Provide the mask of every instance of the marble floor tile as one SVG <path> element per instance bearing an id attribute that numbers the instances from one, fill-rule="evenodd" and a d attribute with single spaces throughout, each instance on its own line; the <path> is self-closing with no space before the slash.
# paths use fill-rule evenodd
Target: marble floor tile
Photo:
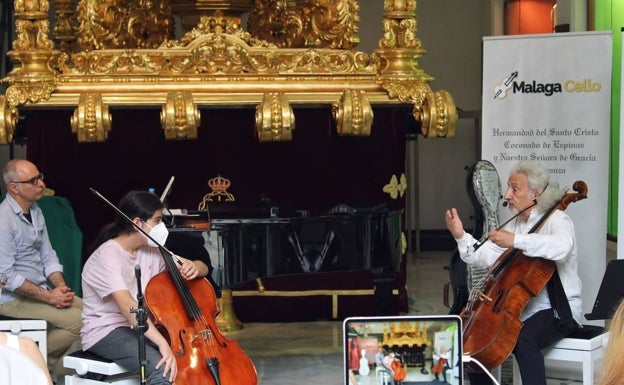
<path id="1" fill-rule="evenodd" d="M 313 321 L 289 323 L 246 323 L 242 330 L 225 334 L 227 338 L 238 342 L 240 346 L 251 358 L 256 368 L 260 385 L 343 385 L 343 375 L 342 321 Z M 409 314 L 430 315 L 447 314 L 448 310 L 443 304 L 443 286 L 448 280 L 448 272 L 445 268 L 449 263 L 451 252 L 426 252 L 419 255 L 411 255 L 407 257 L 407 288 L 409 300 Z M 556 377 L 548 379 L 548 385 L 573 385 L 580 384 L 580 371 L 576 368 L 554 371 Z M 358 376 L 359 385 L 374 385 L 379 384 L 373 371 L 369 376 Z M 63 385 L 64 381 L 61 376 L 58 384 Z"/>

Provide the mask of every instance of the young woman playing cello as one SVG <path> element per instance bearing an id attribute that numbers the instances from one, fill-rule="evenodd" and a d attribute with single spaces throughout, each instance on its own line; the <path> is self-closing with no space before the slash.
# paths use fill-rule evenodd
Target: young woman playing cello
<path id="1" fill-rule="evenodd" d="M 82 284 L 84 301 L 83 322 L 81 333 L 83 349 L 113 361 L 138 373 L 140 369 L 138 344 L 139 340 L 138 332 L 131 327 L 136 324 L 136 316 L 130 312 L 131 308 L 137 309 L 137 280 L 135 274 L 135 265 L 140 266 L 142 290 L 144 291 L 150 279 L 165 269 L 165 263 L 158 247 L 154 247 L 153 242 L 134 227 L 138 226 L 157 242 L 164 246 L 168 232 L 162 221 L 162 213 L 163 205 L 155 194 L 144 191 L 131 191 L 123 197 L 118 206 L 119 210 L 132 219 L 131 223 L 118 214 L 114 222 L 104 227 L 93 247 L 95 249 L 85 264 L 82 275 Z M 178 370 L 175 357 L 167 341 L 148 318 L 148 327 L 145 333 L 147 366 L 144 371 L 148 385 L 170 384 L 175 380 Z M 180 257 L 181 263 L 178 267 L 181 274 L 185 279 L 190 280 L 208 273 L 208 266 L 200 261 L 191 261 Z"/>

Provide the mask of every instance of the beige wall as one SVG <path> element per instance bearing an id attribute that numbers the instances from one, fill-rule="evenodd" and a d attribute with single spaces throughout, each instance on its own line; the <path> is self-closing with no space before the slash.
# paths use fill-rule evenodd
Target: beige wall
<path id="1" fill-rule="evenodd" d="M 419 66 L 435 79 L 431 84 L 433 91 L 445 90 L 451 93 L 459 109 L 476 112 L 480 117 L 481 95 L 481 38 L 502 31 L 502 0 L 477 1 L 455 0 L 419 0 L 417 6 L 417 35 L 427 53 L 419 60 Z M 473 119 L 461 119 L 458 123 L 456 138 L 446 139 L 426 139 L 418 137 L 417 142 L 412 146 L 418 174 L 410 181 L 408 193 L 414 194 L 413 199 L 408 199 L 408 229 L 444 229 L 443 210 L 456 205 L 460 211 L 467 214 L 473 211 L 465 189 L 466 174 L 464 167 L 475 162 L 478 152 L 477 146 L 480 142 L 478 130 Z M 360 34 L 361 42 L 358 49 L 371 54 L 376 48 L 381 37 L 383 11 L 383 0 L 360 1 Z M 417 214 L 416 218 L 409 216 Z"/>
<path id="2" fill-rule="evenodd" d="M 425 1 L 418 2 L 417 17 L 419 31 L 418 35 L 427 53 L 420 61 L 420 66 L 436 79 L 430 84 L 433 90 L 445 90 L 451 93 L 458 108 L 467 111 L 476 111 L 480 117 L 481 99 L 481 44 L 482 36 L 489 35 L 489 20 L 485 11 L 487 2 L 481 1 L 447 0 Z M 419 221 L 421 229 L 444 229 L 443 211 L 450 207 L 457 207 L 466 219 L 472 210 L 465 188 L 466 174 L 464 167 L 471 164 L 477 160 L 477 145 L 480 141 L 480 135 L 473 119 L 459 119 L 456 137 L 447 139 L 430 139 L 418 138 L 419 183 Z M 465 223 L 466 227 L 471 227 L 471 223 Z"/>
<path id="3" fill-rule="evenodd" d="M 419 0 L 417 6 L 417 35 L 427 53 L 419 60 L 419 66 L 436 79 L 431 84 L 433 91 L 445 90 L 451 93 L 459 109 L 475 112 L 480 117 L 481 95 L 481 37 L 500 33 L 502 29 L 502 0 L 475 1 L 457 0 Z M 418 174 L 410 180 L 408 193 L 414 194 L 412 200 L 408 199 L 408 229 L 445 229 L 442 212 L 454 205 L 467 217 L 473 211 L 465 189 L 466 174 L 464 167 L 478 160 L 479 130 L 474 119 L 461 119 L 458 124 L 456 137 L 447 139 L 426 139 L 418 137 L 417 142 L 412 146 Z M 361 43 L 357 49 L 369 53 L 377 48 L 381 33 L 381 24 L 383 16 L 383 0 L 360 1 L 360 33 Z"/>

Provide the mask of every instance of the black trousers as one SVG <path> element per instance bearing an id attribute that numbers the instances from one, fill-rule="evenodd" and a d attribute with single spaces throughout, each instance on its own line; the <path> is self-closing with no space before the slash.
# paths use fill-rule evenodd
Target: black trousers
<path id="1" fill-rule="evenodd" d="M 544 358 L 541 350 L 551 345 L 570 334 L 573 330 L 561 326 L 559 320 L 554 317 L 554 313 L 552 309 L 546 309 L 535 314 L 526 320 L 520 332 L 517 343 L 513 351 L 520 371 L 523 384 L 532 385 L 546 385 L 546 379 Z M 471 385 L 489 385 L 493 383 L 487 374 L 483 372 L 471 372 L 467 371 L 468 377 Z"/>

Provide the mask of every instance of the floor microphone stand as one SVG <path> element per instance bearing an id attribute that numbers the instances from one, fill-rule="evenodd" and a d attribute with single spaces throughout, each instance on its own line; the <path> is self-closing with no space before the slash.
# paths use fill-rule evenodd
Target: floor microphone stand
<path id="1" fill-rule="evenodd" d="M 136 328 L 138 332 L 139 342 L 138 346 L 139 352 L 140 374 L 140 384 L 147 384 L 147 379 L 145 373 L 145 369 L 147 365 L 145 342 L 145 333 L 147 330 L 148 326 L 146 322 L 147 316 L 143 301 L 144 297 L 142 292 L 141 281 L 141 270 L 139 265 L 135 265 L 135 272 L 137 284 L 137 296 L 138 308 L 136 309 L 131 308 L 130 312 L 136 314 L 137 324 Z"/>

